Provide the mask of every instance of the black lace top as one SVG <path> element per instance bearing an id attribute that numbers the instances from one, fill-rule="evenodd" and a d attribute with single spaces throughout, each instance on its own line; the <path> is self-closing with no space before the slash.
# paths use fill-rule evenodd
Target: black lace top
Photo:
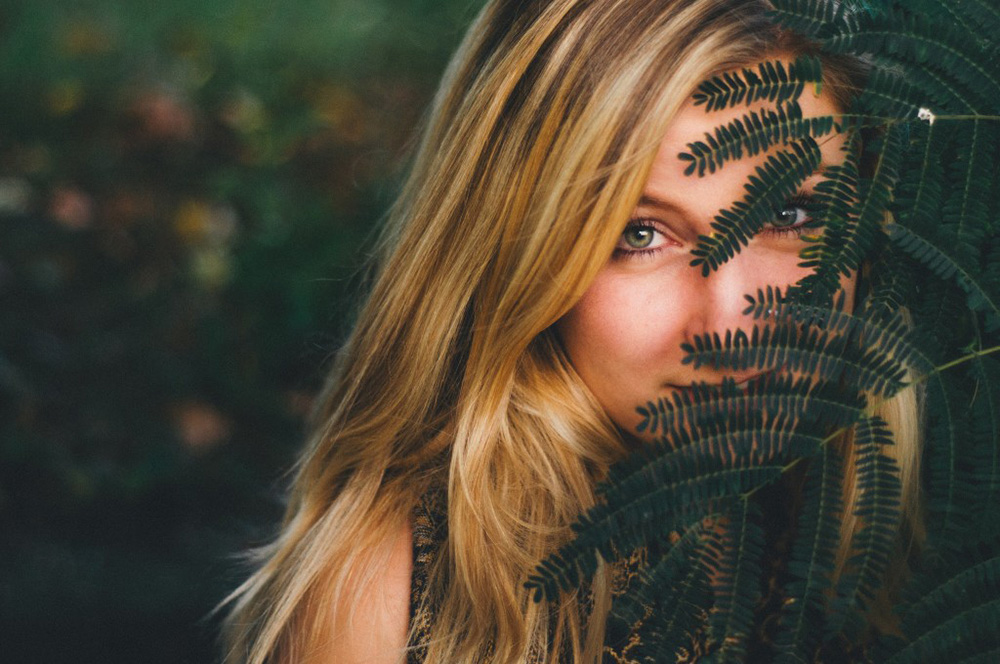
<path id="1" fill-rule="evenodd" d="M 414 514 L 413 531 L 413 565 L 410 612 L 413 628 L 407 664 L 425 664 L 425 649 L 421 646 L 429 637 L 434 618 L 433 602 L 429 602 L 428 572 L 440 548 L 447 541 L 447 522 L 443 494 L 428 493 L 418 504 Z M 756 609 L 755 631 L 748 644 L 747 663 L 768 662 L 774 658 L 773 643 L 779 610 L 783 602 L 782 591 L 786 579 L 782 563 L 787 557 L 791 533 L 788 501 L 779 501 L 769 513 L 775 516 L 774 522 L 767 524 L 769 554 L 765 560 L 762 595 Z M 632 654 L 639 644 L 636 626 L 617 625 L 613 621 L 608 624 L 603 659 L 603 664 L 639 664 Z M 872 662 L 866 644 L 852 647 L 845 642 L 832 641 L 826 644 L 816 652 L 812 661 L 818 664 L 863 664 Z M 680 663 L 709 661 L 718 644 L 709 643 L 706 616 L 702 620 L 704 627 L 694 635 L 689 645 L 678 650 L 676 662 Z M 627 592 L 630 584 L 643 563 L 644 552 L 639 551 L 626 560 L 616 562 L 612 570 L 612 595 L 617 596 Z M 544 655 L 529 658 L 526 664 L 543 663 Z"/>

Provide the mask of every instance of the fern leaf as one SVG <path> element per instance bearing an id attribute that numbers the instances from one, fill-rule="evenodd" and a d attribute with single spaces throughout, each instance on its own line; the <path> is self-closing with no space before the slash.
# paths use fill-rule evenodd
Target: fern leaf
<path id="1" fill-rule="evenodd" d="M 789 571 L 792 578 L 787 587 L 787 596 L 792 599 L 783 605 L 779 618 L 780 630 L 775 640 L 777 664 L 805 663 L 812 661 L 812 654 L 819 641 L 827 604 L 826 593 L 832 583 L 831 578 L 835 563 L 834 554 L 839 544 L 840 518 L 843 511 L 842 491 L 843 475 L 841 458 L 832 446 L 826 444 L 819 454 L 811 460 L 804 488 L 802 513 L 798 520 L 799 528 L 791 553 Z"/>
<path id="2" fill-rule="evenodd" d="M 745 389 L 737 388 L 732 378 L 724 378 L 722 384 L 693 383 L 688 389 L 649 403 L 638 411 L 644 417 L 637 430 L 653 434 L 660 433 L 669 440 L 667 444 L 677 444 L 670 432 L 674 430 L 702 426 L 707 422 L 728 417 L 730 413 L 761 411 L 773 412 L 784 411 L 794 413 L 793 417 L 807 416 L 827 422 L 832 426 L 843 426 L 855 422 L 864 410 L 866 400 L 855 390 L 846 390 L 834 383 L 770 372 L 748 383 Z M 612 472 L 608 481 L 615 482 L 620 478 Z M 636 455 L 636 462 L 645 463 L 644 457 Z M 625 468 L 624 464 L 617 464 L 614 468 Z"/>
<path id="3" fill-rule="evenodd" d="M 772 4 L 775 9 L 769 14 L 772 20 L 794 32 L 816 38 L 822 38 L 835 31 L 839 31 L 844 28 L 837 20 L 837 13 L 835 4 L 824 0 L 773 0 Z"/>
<path id="4" fill-rule="evenodd" d="M 876 246 L 882 237 L 881 229 L 891 196 L 892 189 L 897 180 L 900 161 L 904 147 L 901 132 L 898 127 L 889 127 L 878 146 L 878 162 L 871 181 L 862 181 L 857 204 L 849 218 L 824 217 L 828 227 L 818 243 L 802 251 L 802 266 L 816 269 L 800 281 L 798 289 L 816 302 L 826 302 L 840 289 L 840 276 L 850 277 Z"/>
<path id="5" fill-rule="evenodd" d="M 855 448 L 859 497 L 854 513 L 864 524 L 851 543 L 856 552 L 849 561 L 848 570 L 837 584 L 837 596 L 832 603 L 831 634 L 843 628 L 850 634 L 858 632 L 863 625 L 862 614 L 880 586 L 894 549 L 899 517 L 900 484 L 898 467 L 894 460 L 882 453 L 883 448 L 893 444 L 891 434 L 884 421 L 876 416 L 861 422 L 855 430 Z"/>
<path id="6" fill-rule="evenodd" d="M 943 202 L 943 182 L 945 173 L 941 160 L 950 131 L 944 128 L 948 125 L 938 124 L 926 126 L 918 125 L 911 133 L 911 140 L 914 146 L 911 154 L 920 156 L 919 165 L 913 166 L 914 159 L 909 160 L 910 166 L 901 177 L 895 194 L 894 208 L 902 224 L 919 232 L 936 226 L 940 219 Z"/>
<path id="7" fill-rule="evenodd" d="M 823 157 L 818 144 L 810 137 L 806 136 L 803 140 L 792 142 L 787 150 L 768 156 L 765 165 L 756 167 L 755 173 L 744 186 L 748 194 L 742 201 L 738 201 L 729 209 L 720 211 L 711 224 L 713 231 L 709 236 L 699 235 L 697 246 L 690 253 L 695 257 L 690 264 L 694 267 L 701 266 L 703 276 L 707 276 L 735 255 L 770 221 L 785 202 L 818 167 Z"/>
<path id="8" fill-rule="evenodd" d="M 857 99 L 853 111 L 858 114 L 885 115 L 901 119 L 915 120 L 920 108 L 925 107 L 942 108 L 944 104 L 938 90 L 928 90 L 917 85 L 914 81 L 898 72 L 887 69 L 876 69 L 872 74 L 867 85 Z"/>
<path id="9" fill-rule="evenodd" d="M 871 271 L 872 278 L 869 292 L 860 296 L 861 301 L 857 306 L 860 316 L 877 320 L 882 320 L 900 315 L 916 297 L 917 274 L 912 261 L 891 245 L 873 261 Z M 914 340 L 914 346 L 920 348 L 926 353 L 927 344 L 923 341 L 919 342 Z M 914 327 L 911 336 L 926 337 Z"/>
<path id="10" fill-rule="evenodd" d="M 901 607 L 903 632 L 911 639 L 885 660 L 892 664 L 914 664 L 933 661 L 958 661 L 965 658 L 973 660 L 1000 648 L 1000 568 L 1000 555 L 994 542 L 964 548 L 940 560 L 912 581 L 906 602 Z"/>
<path id="11" fill-rule="evenodd" d="M 981 605 L 959 611 L 951 619 L 932 630 L 915 638 L 907 649 L 890 659 L 886 664 L 922 664 L 929 661 L 956 661 L 956 658 L 968 655 L 976 656 L 983 653 L 976 651 L 976 646 L 986 643 L 985 649 L 995 651 L 998 647 L 996 636 L 1000 629 L 1000 598 Z"/>
<path id="12" fill-rule="evenodd" d="M 992 152 L 1000 147 L 994 123 L 972 120 L 961 125 L 955 136 L 958 140 L 957 157 L 952 163 L 948 179 L 949 193 L 942 208 L 943 223 L 954 227 L 957 242 L 968 249 L 969 255 L 978 255 L 978 248 L 983 242 L 987 227 L 988 195 L 993 167 Z"/>
<path id="13" fill-rule="evenodd" d="M 940 105 L 930 108 L 934 112 L 940 114 L 960 114 L 983 115 L 988 113 L 990 105 L 974 90 L 944 73 L 931 68 L 909 66 L 895 61 L 890 61 L 884 65 L 895 68 L 901 67 L 906 80 L 916 88 L 925 93 L 928 104 L 936 101 Z"/>
<path id="14" fill-rule="evenodd" d="M 941 281 L 918 262 L 911 260 L 917 270 L 922 272 L 919 297 L 910 302 L 916 324 L 921 333 L 928 341 L 923 347 L 930 352 L 938 364 L 943 364 L 956 350 L 972 343 L 979 325 L 978 315 L 967 307 L 965 294 L 952 283 Z"/>
<path id="15" fill-rule="evenodd" d="M 686 573 L 691 560 L 698 554 L 698 550 L 705 545 L 706 532 L 709 522 L 720 515 L 711 515 L 706 519 L 697 521 L 681 533 L 676 542 L 672 542 L 668 550 L 645 569 L 641 568 L 637 571 L 634 581 L 630 582 L 627 592 L 614 600 L 611 611 L 612 616 L 628 629 L 641 623 L 651 608 L 663 602 L 663 589 L 673 586 Z"/>
<path id="16" fill-rule="evenodd" d="M 690 560 L 684 575 L 678 583 L 672 585 L 655 608 L 642 630 L 642 637 L 632 654 L 633 659 L 650 664 L 679 659 L 688 654 L 687 649 L 703 627 L 706 613 L 705 603 L 712 593 L 709 581 L 709 569 L 704 556 L 695 554 Z"/>
<path id="17" fill-rule="evenodd" d="M 781 325 L 760 328 L 755 325 L 749 336 L 742 330 L 727 331 L 724 339 L 716 333 L 695 336 L 692 344 L 685 342 L 682 346 L 685 356 L 682 361 L 693 364 L 695 368 L 707 365 L 717 369 L 726 368 L 741 370 L 752 368 L 767 370 L 777 367 L 809 374 L 819 371 L 828 380 L 842 379 L 856 382 L 860 389 L 887 396 L 895 393 L 904 386 L 905 367 L 876 349 L 860 349 L 842 337 L 815 330 L 800 330 L 793 326 Z"/>
<path id="18" fill-rule="evenodd" d="M 954 5 L 950 3 L 947 4 L 939 2 L 921 2 L 918 0 L 917 4 L 925 9 L 932 8 L 938 11 L 929 12 L 924 14 L 929 18 L 937 18 L 939 22 L 942 18 L 947 24 L 952 24 L 958 27 L 967 34 L 976 32 L 975 27 L 969 22 L 967 17 Z"/>
<path id="19" fill-rule="evenodd" d="M 690 162 L 685 169 L 685 176 L 697 172 L 700 178 L 707 170 L 712 174 L 728 161 L 758 154 L 767 150 L 772 146 L 809 137 L 816 138 L 830 133 L 834 126 L 833 116 L 803 117 L 801 108 L 797 102 L 787 102 L 770 109 L 750 112 L 724 125 L 718 126 L 712 134 L 706 133 L 705 140 L 688 143 L 689 152 L 683 152 L 678 155 L 679 160 Z"/>
<path id="20" fill-rule="evenodd" d="M 736 497 L 772 482 L 780 476 L 791 459 L 813 454 L 825 438 L 804 426 L 802 431 L 794 430 L 794 419 L 786 412 L 767 413 L 745 412 L 733 414 L 731 421 L 714 423 L 693 434 L 677 429 L 674 434 L 682 439 L 677 450 L 661 439 L 651 451 L 638 451 L 641 461 L 624 461 L 634 472 L 614 471 L 614 483 L 604 482 L 597 488 L 606 501 L 592 508 L 573 525 L 576 537 L 542 562 L 529 580 L 528 587 L 536 590 L 536 598 L 554 599 L 561 590 L 570 590 L 595 572 L 599 555 L 606 559 L 615 559 L 617 551 L 630 551 L 685 527 L 706 514 L 718 511 Z"/>
<path id="21" fill-rule="evenodd" d="M 951 546 L 968 527 L 968 520 L 963 508 L 968 496 L 968 485 L 966 471 L 962 463 L 968 437 L 968 423 L 961 404 L 964 400 L 961 386 L 952 378 L 939 374 L 932 374 L 928 382 L 929 398 L 927 403 L 930 419 L 927 460 L 929 468 L 928 511 L 935 522 L 933 530 L 937 534 L 928 544 L 943 547 Z"/>
<path id="22" fill-rule="evenodd" d="M 695 105 L 704 104 L 706 112 L 724 109 L 743 103 L 747 105 L 763 100 L 776 104 L 798 99 L 806 84 L 812 84 L 818 88 L 822 81 L 822 69 L 821 62 L 817 57 L 809 55 L 800 55 L 786 71 L 784 63 L 780 61 L 767 61 L 759 63 L 756 72 L 745 67 L 740 74 L 728 72 L 702 82 L 693 95 Z"/>
<path id="23" fill-rule="evenodd" d="M 820 307 L 783 298 L 779 289 L 769 287 L 765 290 L 758 289 L 757 298 L 745 295 L 750 304 L 742 313 L 752 315 L 755 320 L 771 319 L 784 324 L 791 323 L 814 326 L 832 334 L 849 336 L 863 347 L 877 348 L 887 356 L 892 356 L 897 362 L 913 367 L 920 372 L 933 370 L 934 363 L 919 347 L 912 338 L 910 327 L 903 317 L 897 311 L 881 320 L 849 314 L 842 310 L 842 304 L 834 308 Z"/>
<path id="24" fill-rule="evenodd" d="M 955 281 L 967 295 L 967 303 L 970 309 L 983 312 L 986 317 L 986 331 L 1000 330 L 1000 297 L 974 276 L 971 271 L 943 250 L 912 230 L 895 223 L 887 225 L 890 240 L 905 252 L 924 265 L 941 279 Z"/>
<path id="25" fill-rule="evenodd" d="M 987 65 L 990 60 L 977 50 L 975 41 L 943 24 L 928 21 L 919 16 L 897 14 L 876 18 L 859 29 L 843 32 L 824 40 L 823 49 L 833 53 L 877 53 L 881 58 L 892 59 L 924 69 L 935 68 L 976 92 L 978 98 L 984 101 L 1000 99 L 1000 85 L 995 70 Z"/>
<path id="26" fill-rule="evenodd" d="M 972 519 L 980 537 L 990 538 L 1000 534 L 1000 362 L 991 357 L 978 357 L 971 362 L 971 377 L 975 383 L 971 422 L 970 481 L 975 490 L 973 502 L 975 513 Z"/>
<path id="27" fill-rule="evenodd" d="M 705 514 L 719 511 L 733 497 L 769 483 L 780 477 L 787 459 L 770 462 L 700 469 L 696 460 L 681 464 L 680 480 L 666 483 L 660 482 L 658 473 L 651 472 L 648 476 L 634 478 L 627 488 L 616 487 L 619 494 L 590 510 L 573 525 L 576 537 L 542 562 L 526 583 L 527 588 L 535 590 L 535 601 L 556 599 L 560 592 L 578 587 L 581 582 L 592 577 L 597 567 L 598 554 L 605 559 L 614 559 L 617 551 L 630 551 L 667 536 L 670 532 L 685 528 Z M 702 464 L 712 465 L 711 460 L 702 458 Z"/>
<path id="28" fill-rule="evenodd" d="M 746 654 L 747 639 L 753 626 L 754 610 L 761 594 L 760 587 L 761 565 L 764 543 L 764 533 L 755 521 L 760 518 L 759 507 L 751 501 L 744 499 L 723 523 L 723 532 L 719 537 L 715 548 L 714 589 L 717 599 L 710 615 L 709 627 L 712 639 L 722 644 L 714 659 L 718 662 L 744 662 Z"/>

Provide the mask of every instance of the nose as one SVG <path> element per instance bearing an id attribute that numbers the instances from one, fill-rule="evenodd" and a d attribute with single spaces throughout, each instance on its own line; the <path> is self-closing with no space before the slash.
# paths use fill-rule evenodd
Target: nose
<path id="1" fill-rule="evenodd" d="M 700 270 L 691 267 L 694 276 L 689 280 L 692 296 L 691 305 L 684 334 L 685 342 L 692 344 L 695 337 L 714 333 L 725 339 L 725 332 L 741 328 L 749 335 L 754 322 L 751 315 L 742 313 L 748 305 L 744 295 L 756 293 L 757 289 L 776 282 L 773 274 L 769 280 L 767 271 L 758 268 L 749 250 L 739 254 L 706 277 L 702 276 Z M 715 368 L 709 365 L 704 365 L 697 370 L 692 369 L 692 381 L 718 382 L 722 376 L 730 376 L 741 382 L 762 372 L 756 368 L 738 370 L 728 367 Z"/>

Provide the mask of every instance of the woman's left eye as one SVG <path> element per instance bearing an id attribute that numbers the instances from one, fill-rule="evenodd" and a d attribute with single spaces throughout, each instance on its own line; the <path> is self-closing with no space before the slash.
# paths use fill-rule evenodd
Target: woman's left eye
<path id="1" fill-rule="evenodd" d="M 812 196 L 800 195 L 788 201 L 781 209 L 775 210 L 775 216 L 771 222 L 766 225 L 762 232 L 780 235 L 791 233 L 801 234 L 805 226 L 812 218 L 812 212 L 816 209 Z"/>

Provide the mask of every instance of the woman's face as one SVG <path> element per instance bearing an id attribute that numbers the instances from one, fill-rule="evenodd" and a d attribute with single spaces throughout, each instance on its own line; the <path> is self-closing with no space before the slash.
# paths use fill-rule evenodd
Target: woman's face
<path id="1" fill-rule="evenodd" d="M 702 333 L 754 325 L 750 316 L 742 313 L 747 303 L 743 297 L 769 285 L 785 288 L 802 278 L 810 270 L 798 267 L 800 250 L 806 245 L 799 226 L 809 218 L 800 196 L 774 212 L 775 225 L 764 229 L 741 252 L 707 277 L 689 263 L 699 235 L 709 235 L 715 215 L 744 197 L 748 176 L 776 150 L 727 163 L 723 168 L 703 177 L 683 175 L 687 163 L 677 158 L 689 142 L 701 139 L 716 126 L 742 116 L 748 109 L 741 107 L 708 113 L 689 101 L 671 124 L 659 148 L 641 200 L 609 260 L 577 304 L 557 324 L 557 331 L 577 372 L 613 420 L 626 431 L 634 432 L 640 420 L 635 407 L 699 381 L 719 383 L 724 375 L 733 375 L 739 383 L 761 373 L 756 370 L 737 374 L 682 364 L 681 344 Z M 822 178 L 822 168 L 843 162 L 844 135 L 833 134 L 819 138 L 824 164 L 802 185 L 801 196 L 808 196 Z M 825 93 L 817 97 L 809 87 L 799 99 L 805 117 L 837 113 L 833 100 Z M 853 307 L 854 276 L 842 279 L 849 309 Z"/>

